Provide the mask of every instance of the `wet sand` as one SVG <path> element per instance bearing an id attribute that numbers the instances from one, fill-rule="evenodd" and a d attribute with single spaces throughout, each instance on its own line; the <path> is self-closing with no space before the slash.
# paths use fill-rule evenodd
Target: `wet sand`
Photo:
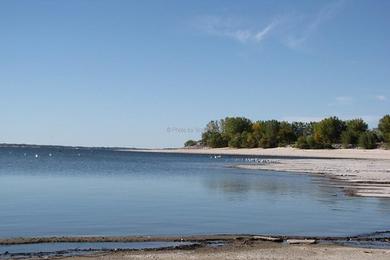
<path id="1" fill-rule="evenodd" d="M 44 254 L 26 254 L 21 256 L 30 259 L 60 259 L 64 258 L 77 260 L 90 259 L 100 259 L 104 260 L 119 259 L 169 259 L 173 260 L 186 259 L 281 259 L 390 259 L 390 249 L 380 249 L 347 247 L 341 245 L 342 241 L 364 241 L 368 242 L 379 241 L 383 243 L 390 243 L 390 238 L 375 233 L 361 236 L 349 237 L 294 237 L 278 236 L 274 237 L 264 236 L 242 235 L 215 235 L 179 237 L 136 237 L 132 236 L 126 237 L 75 237 L 29 238 L 19 238 L 4 240 L 0 240 L 2 244 L 23 243 L 52 242 L 84 242 L 88 241 L 92 242 L 113 241 L 131 242 L 150 241 L 190 241 L 196 244 L 170 248 L 135 250 L 114 250 L 91 253 L 80 256 L 67 256 L 63 254 L 46 255 Z"/>
<path id="2" fill-rule="evenodd" d="M 175 153 L 202 154 L 225 155 L 271 156 L 280 158 L 260 161 L 255 163 L 235 165 L 235 167 L 257 170 L 263 170 L 293 172 L 298 172 L 314 174 L 319 174 L 340 180 L 340 186 L 352 195 L 375 197 L 390 197 L 390 150 L 376 149 L 372 150 L 352 149 L 342 149 L 306 150 L 291 148 L 281 148 L 263 149 L 259 148 L 249 149 L 240 149 L 224 148 L 210 149 L 206 148 L 198 149 L 182 149 L 161 149 L 139 150 L 137 151 L 152 152 Z"/>

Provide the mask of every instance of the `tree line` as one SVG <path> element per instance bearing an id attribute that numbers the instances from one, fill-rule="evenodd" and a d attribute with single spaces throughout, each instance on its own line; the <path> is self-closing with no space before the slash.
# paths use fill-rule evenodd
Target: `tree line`
<path id="1" fill-rule="evenodd" d="M 326 118 L 318 122 L 294 122 L 290 123 L 285 121 L 270 120 L 253 122 L 245 117 L 227 117 L 223 119 L 209 122 L 206 127 L 203 133 L 200 141 L 188 140 L 185 144 L 185 146 L 201 145 L 213 148 L 227 147 L 240 148 L 267 148 L 291 146 L 303 149 L 346 148 L 353 148 L 358 147 L 366 149 L 371 149 L 381 146 L 390 147 L 390 115 L 386 115 L 380 119 L 377 129 L 369 129 L 367 124 L 364 120 L 360 118 L 349 120 L 342 120 L 337 117 L 332 117 Z"/>

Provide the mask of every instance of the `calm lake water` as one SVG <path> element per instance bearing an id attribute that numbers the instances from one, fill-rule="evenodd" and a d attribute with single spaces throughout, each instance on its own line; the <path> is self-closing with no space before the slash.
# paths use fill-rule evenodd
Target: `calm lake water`
<path id="1" fill-rule="evenodd" d="M 330 180 L 317 176 L 289 173 L 245 170 L 232 168 L 226 166 L 245 161 L 245 157 L 224 156 L 220 158 L 212 158 L 206 155 L 186 155 L 126 152 L 99 150 L 42 148 L 0 148 L 0 237 L 39 236 L 108 235 L 179 235 L 237 233 L 261 234 L 314 235 L 345 236 L 390 229 L 390 199 L 364 198 L 347 196 Z"/>

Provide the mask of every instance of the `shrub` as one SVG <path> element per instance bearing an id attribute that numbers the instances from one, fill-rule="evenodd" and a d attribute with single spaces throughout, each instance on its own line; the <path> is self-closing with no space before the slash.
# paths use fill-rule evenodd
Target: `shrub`
<path id="1" fill-rule="evenodd" d="M 384 117 L 380 119 L 378 126 L 378 128 L 382 134 L 384 141 L 388 144 L 390 144 L 390 115 L 385 115 Z"/>
<path id="2" fill-rule="evenodd" d="M 249 119 L 242 117 L 226 117 L 225 119 L 221 121 L 221 127 L 222 133 L 225 138 L 230 139 L 234 138 L 237 134 L 241 135 L 244 131 L 250 131 L 252 127 L 252 123 Z"/>
<path id="3" fill-rule="evenodd" d="M 296 141 L 297 140 L 297 136 L 295 134 L 293 127 L 290 123 L 283 121 L 279 123 L 278 140 L 278 146 L 285 146 L 290 144 Z"/>
<path id="4" fill-rule="evenodd" d="M 310 147 L 305 136 L 300 136 L 297 140 L 295 147 L 301 149 L 309 149 Z"/>
<path id="5" fill-rule="evenodd" d="M 341 141 L 344 148 L 350 148 L 352 145 L 357 143 L 358 142 L 354 140 L 356 139 L 357 141 L 358 137 L 352 131 L 346 130 L 347 131 L 343 131 L 341 135 Z"/>
<path id="6" fill-rule="evenodd" d="M 347 120 L 346 123 L 347 130 L 354 132 L 358 132 L 361 133 L 367 131 L 368 127 L 367 123 L 362 119 L 358 118 L 358 119 Z"/>
<path id="7" fill-rule="evenodd" d="M 317 142 L 318 141 L 314 138 L 315 137 L 311 135 L 306 138 L 306 142 L 308 143 L 310 149 L 315 149 L 330 148 L 331 146 L 327 144 L 324 144 Z"/>
<path id="8" fill-rule="evenodd" d="M 263 148 L 272 148 L 277 147 L 277 143 L 276 139 L 272 138 L 274 137 L 263 136 L 260 141 L 259 146 Z"/>
<path id="9" fill-rule="evenodd" d="M 346 128 L 346 126 L 344 122 L 336 117 L 330 117 L 322 120 L 316 124 L 314 126 L 314 137 L 316 142 L 322 144 L 326 146 L 330 146 L 332 144 L 339 143 L 341 134 Z"/>
<path id="10" fill-rule="evenodd" d="M 228 142 L 228 146 L 234 148 L 241 148 L 241 135 L 239 134 L 237 134 L 233 136 Z"/>
<path id="11" fill-rule="evenodd" d="M 241 147 L 244 148 L 253 148 L 257 147 L 257 143 L 258 143 L 253 134 L 254 133 L 248 132 L 243 132 L 241 135 Z"/>
<path id="12" fill-rule="evenodd" d="M 291 125 L 294 132 L 294 134 L 296 137 L 303 136 L 308 136 L 313 134 L 313 127 L 315 123 L 313 122 L 308 123 L 300 122 L 293 122 Z"/>
<path id="13" fill-rule="evenodd" d="M 185 147 L 189 147 L 194 146 L 198 144 L 198 142 L 193 140 L 189 140 L 185 142 L 184 145 Z"/>
<path id="14" fill-rule="evenodd" d="M 206 135 L 202 137 L 203 142 L 209 147 L 213 148 L 217 148 L 226 147 L 227 145 L 227 143 L 220 133 L 216 132 L 210 132 L 203 134 Z"/>
<path id="15" fill-rule="evenodd" d="M 368 149 L 372 149 L 376 148 L 376 138 L 374 133 L 370 131 L 369 131 L 362 133 L 359 138 L 358 143 L 359 147 L 361 148 Z"/>
<path id="16" fill-rule="evenodd" d="M 276 120 L 268 120 L 270 121 L 265 121 L 261 122 L 262 126 L 262 138 L 260 139 L 259 146 L 265 148 L 270 148 L 277 147 L 279 143 L 279 136 L 278 136 L 280 128 L 280 124 L 281 123 Z"/>
<path id="17" fill-rule="evenodd" d="M 365 122 L 361 119 L 352 119 L 354 120 L 349 120 L 345 122 L 346 126 L 346 130 L 341 133 L 341 141 L 343 145 L 344 148 L 348 148 L 357 145 L 360 135 L 367 131 L 368 127 L 367 123 Z"/>

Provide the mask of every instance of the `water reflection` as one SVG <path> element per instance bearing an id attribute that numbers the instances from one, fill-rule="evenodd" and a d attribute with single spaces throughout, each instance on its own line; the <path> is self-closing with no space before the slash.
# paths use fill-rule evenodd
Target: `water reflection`
<path id="1" fill-rule="evenodd" d="M 111 151 L 42 149 L 16 149 L 0 150 L 0 182 L 3 186 L 0 190 L 0 237 L 16 236 L 57 235 L 159 235 L 231 233 L 258 233 L 308 235 L 344 235 L 390 229 L 390 200 L 347 196 L 335 181 L 314 175 L 263 171 L 257 171 L 229 168 L 225 166 L 239 161 L 243 158 L 233 157 L 212 158 L 208 156 L 117 152 Z"/>
<path id="2" fill-rule="evenodd" d="M 273 196 L 278 195 L 288 195 L 292 196 L 297 195 L 307 195 L 320 198 L 327 198 L 334 194 L 338 194 L 338 190 L 333 186 L 325 186 L 319 185 L 318 180 L 310 176 L 302 174 L 288 173 L 271 171 L 239 170 L 226 169 L 228 173 L 223 175 L 223 179 L 221 176 L 214 175 L 204 178 L 204 184 L 208 189 L 220 191 L 228 194 L 231 193 L 243 194 L 253 192 L 268 194 Z"/>

